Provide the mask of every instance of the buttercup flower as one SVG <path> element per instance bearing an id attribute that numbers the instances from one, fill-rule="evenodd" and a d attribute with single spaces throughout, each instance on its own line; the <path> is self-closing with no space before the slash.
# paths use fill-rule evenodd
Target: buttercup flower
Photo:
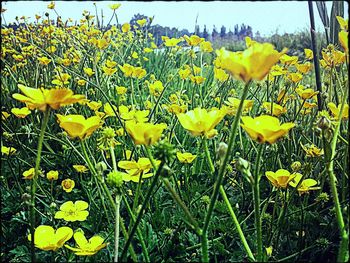
<path id="1" fill-rule="evenodd" d="M 218 59 L 217 66 L 228 71 L 232 75 L 237 79 L 241 80 L 247 83 L 251 80 L 256 80 L 260 81 L 268 74 L 272 66 L 277 63 L 280 58 L 287 50 L 285 49 L 281 52 L 276 51 L 273 45 L 269 43 L 254 43 L 248 48 L 242 52 L 232 52 L 228 51 L 223 48 L 217 52 Z"/>
<path id="2" fill-rule="evenodd" d="M 88 137 L 96 130 L 102 125 L 101 120 L 98 116 L 95 116 L 85 119 L 85 117 L 81 115 L 69 115 L 63 116 L 65 115 L 56 114 L 60 127 L 64 129 L 72 139 L 73 138 L 79 137 L 82 141 L 83 140 Z"/>
<path id="3" fill-rule="evenodd" d="M 338 107 L 332 102 L 331 102 L 327 104 L 327 105 L 335 119 L 337 120 L 339 119 L 339 115 L 341 107 L 341 104 L 338 105 Z M 343 109 L 342 118 L 344 120 L 348 119 L 349 113 L 349 105 L 347 104 L 345 104 Z"/>
<path id="4" fill-rule="evenodd" d="M 96 235 L 87 240 L 82 230 L 74 232 L 74 238 L 77 245 L 77 247 L 75 248 L 68 245 L 64 246 L 71 250 L 77 255 L 80 256 L 90 256 L 96 254 L 98 251 L 107 246 L 107 243 L 104 243 L 104 239 L 100 236 Z"/>
<path id="5" fill-rule="evenodd" d="M 46 175 L 47 179 L 51 181 L 56 180 L 58 179 L 58 175 L 59 175 L 58 171 L 50 170 L 52 171 L 49 171 Z"/>
<path id="6" fill-rule="evenodd" d="M 140 122 L 136 123 L 136 122 L 132 120 L 133 121 L 127 121 L 126 124 L 126 129 L 136 145 L 151 145 L 155 143 L 159 140 L 161 136 L 163 131 L 167 126 L 165 123 L 155 124 L 145 122 L 145 123 Z"/>
<path id="7" fill-rule="evenodd" d="M 75 186 L 75 184 L 74 180 L 68 179 L 64 179 L 66 180 L 63 180 L 61 184 L 64 191 L 68 193 L 72 191 Z"/>
<path id="8" fill-rule="evenodd" d="M 318 190 L 322 188 L 314 186 L 317 185 L 317 181 L 309 178 L 310 179 L 306 179 L 301 182 L 297 189 L 299 193 L 299 195 L 301 195 L 305 193 L 307 193 L 311 190 Z M 289 186 L 290 185 L 295 188 L 303 177 L 300 173 L 297 173 L 293 181 L 289 182 Z"/>
<path id="9" fill-rule="evenodd" d="M 88 171 L 88 168 L 86 166 L 82 165 L 73 165 L 73 168 L 79 173 L 84 173 Z"/>
<path id="10" fill-rule="evenodd" d="M 272 109 L 272 115 L 277 117 L 287 112 L 287 109 L 276 103 L 273 103 L 273 105 L 271 105 L 271 102 L 263 102 L 262 108 L 263 107 L 266 111 L 267 113 L 271 113 L 271 106 L 273 106 Z"/>
<path id="11" fill-rule="evenodd" d="M 16 117 L 20 118 L 24 118 L 30 114 L 32 112 L 26 107 L 24 107 L 20 109 L 18 108 L 13 108 L 11 109 L 11 113 L 13 113 Z"/>
<path id="12" fill-rule="evenodd" d="M 55 217 L 55 219 L 64 219 L 64 220 L 69 222 L 80 221 L 85 221 L 87 217 L 89 214 L 88 210 L 87 212 L 86 210 L 89 206 L 87 202 L 78 200 L 74 203 L 74 205 L 72 201 L 68 201 L 61 205 L 60 210 L 61 211 L 56 212 Z"/>
<path id="13" fill-rule="evenodd" d="M 309 157 L 316 157 L 320 156 L 324 154 L 324 150 L 317 147 L 313 144 L 309 146 L 304 146 L 302 143 L 301 145 L 302 149 L 306 152 L 306 156 Z"/>
<path id="14" fill-rule="evenodd" d="M 186 153 L 177 152 L 176 155 L 178 159 L 181 163 L 188 163 L 188 164 L 193 162 L 193 161 L 196 157 L 196 155 L 191 154 L 193 153 L 185 152 Z"/>
<path id="15" fill-rule="evenodd" d="M 227 106 L 227 114 L 231 115 L 235 115 L 237 112 L 241 100 L 233 97 L 228 97 L 226 102 L 225 103 Z M 249 112 L 252 109 L 254 101 L 252 100 L 244 100 L 243 104 L 242 113 L 245 114 Z"/>
<path id="16" fill-rule="evenodd" d="M 147 158 L 140 158 L 137 162 L 133 160 L 131 161 L 119 161 L 117 166 L 123 169 L 128 173 L 123 173 L 122 176 L 123 181 L 128 181 L 139 182 L 141 174 L 142 174 L 142 179 L 147 178 L 153 176 L 153 174 L 152 173 L 148 173 L 152 167 L 150 160 Z M 159 165 L 161 161 L 157 160 L 156 161 L 156 165 Z"/>
<path id="17" fill-rule="evenodd" d="M 313 97 L 319 93 L 318 91 L 314 91 L 314 90 L 310 88 L 304 89 L 304 86 L 300 85 L 296 88 L 296 90 L 297 94 L 303 99 L 305 99 L 303 100 L 309 99 Z"/>
<path id="18" fill-rule="evenodd" d="M 295 174 L 290 174 L 290 172 L 284 169 L 280 169 L 275 172 L 269 171 L 265 172 L 265 174 L 268 179 L 273 185 L 274 186 L 278 188 L 285 188 L 287 187 L 289 182 L 297 175 Z"/>
<path id="19" fill-rule="evenodd" d="M 288 133 L 290 129 L 296 125 L 293 123 L 285 123 L 281 125 L 278 118 L 272 116 L 266 115 L 262 115 L 254 118 L 247 116 L 242 117 L 242 122 L 241 126 L 248 134 L 251 138 L 259 143 L 263 143 L 267 142 L 271 144 L 275 143 L 278 139 L 284 136 Z"/>
<path id="20" fill-rule="evenodd" d="M 226 110 L 222 109 L 216 109 L 209 111 L 200 108 L 196 108 L 192 110 L 185 113 L 180 113 L 176 115 L 181 125 L 193 135 L 196 136 L 204 136 L 210 138 L 214 137 L 217 133 L 216 129 L 214 129 L 217 124 L 223 119 L 226 114 Z"/>
<path id="21" fill-rule="evenodd" d="M 55 110 L 63 106 L 69 105 L 78 102 L 82 101 L 85 97 L 84 95 L 74 95 L 73 91 L 69 89 L 49 89 L 51 90 L 43 89 L 36 89 L 25 86 L 21 84 L 18 84 L 19 89 L 22 91 L 24 95 L 16 93 L 12 95 L 13 98 L 20 101 L 25 103 L 30 110 L 37 109 L 44 111 L 46 110 L 48 106 Z"/>
<path id="22" fill-rule="evenodd" d="M 62 247 L 66 241 L 68 241 L 73 235 L 73 230 L 69 227 L 61 227 L 56 230 L 52 227 L 47 225 L 39 225 L 35 230 L 34 234 L 34 238 L 35 246 L 40 249 L 46 251 L 51 251 L 49 250 L 55 251 Z M 31 234 L 28 235 L 28 240 L 31 241 Z"/>
<path id="23" fill-rule="evenodd" d="M 34 176 L 35 172 L 35 168 L 31 168 L 28 170 L 24 171 L 22 175 L 23 175 L 23 179 L 32 179 Z"/>
<path id="24" fill-rule="evenodd" d="M 13 147 L 11 147 L 1 146 L 1 153 L 7 155 L 11 155 L 15 153 L 16 153 L 17 150 Z"/>
<path id="25" fill-rule="evenodd" d="M 203 38 L 198 37 L 200 36 L 195 35 L 191 35 L 190 37 L 186 35 L 183 36 L 183 37 L 190 46 L 196 46 L 203 42 L 204 42 L 205 39 Z"/>

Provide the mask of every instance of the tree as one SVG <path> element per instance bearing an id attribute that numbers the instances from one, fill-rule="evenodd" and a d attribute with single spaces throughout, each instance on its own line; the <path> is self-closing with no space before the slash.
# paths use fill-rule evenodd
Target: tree
<path id="1" fill-rule="evenodd" d="M 199 25 L 196 25 L 195 28 L 195 35 L 200 36 L 201 32 L 200 34 L 200 29 Z"/>
<path id="2" fill-rule="evenodd" d="M 204 40 L 208 40 L 209 35 L 207 31 L 206 25 L 204 25 L 204 27 L 202 37 L 206 39 Z"/>
<path id="3" fill-rule="evenodd" d="M 219 35 L 217 30 L 216 29 L 215 25 L 213 25 L 212 38 L 212 40 L 216 39 L 218 35 Z"/>
<path id="4" fill-rule="evenodd" d="M 226 34 L 226 30 L 225 26 L 222 25 L 220 32 L 220 36 L 221 38 L 225 38 Z"/>

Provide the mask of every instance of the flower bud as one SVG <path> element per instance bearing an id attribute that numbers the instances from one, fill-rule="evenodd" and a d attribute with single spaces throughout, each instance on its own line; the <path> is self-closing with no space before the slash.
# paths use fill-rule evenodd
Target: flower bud
<path id="1" fill-rule="evenodd" d="M 107 183 L 111 185 L 112 186 L 121 187 L 123 183 L 123 173 L 118 171 L 111 171 L 107 176 Z"/>
<path id="2" fill-rule="evenodd" d="M 302 166 L 300 162 L 298 161 L 296 161 L 292 163 L 291 166 L 292 171 L 295 172 L 301 169 L 301 165 Z"/>
<path id="3" fill-rule="evenodd" d="M 228 146 L 226 143 L 222 142 L 220 142 L 216 152 L 218 158 L 220 158 L 222 160 L 225 156 L 227 152 Z"/>
<path id="4" fill-rule="evenodd" d="M 95 167 L 98 173 L 102 173 L 107 170 L 107 166 L 105 162 L 101 161 L 102 162 L 97 163 Z"/>
<path id="5" fill-rule="evenodd" d="M 317 124 L 317 127 L 322 130 L 326 130 L 330 128 L 331 126 L 331 121 L 327 118 L 324 116 L 322 116 L 319 120 Z"/>

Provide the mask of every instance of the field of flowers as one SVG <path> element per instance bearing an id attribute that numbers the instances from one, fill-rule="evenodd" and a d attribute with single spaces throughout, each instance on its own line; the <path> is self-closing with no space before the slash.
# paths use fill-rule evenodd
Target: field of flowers
<path id="1" fill-rule="evenodd" d="M 348 21 L 338 16 L 340 45 L 318 47 L 319 53 L 312 47 L 305 47 L 303 56 L 295 56 L 286 49 L 278 50 L 270 43 L 259 43 L 247 37 L 245 50 L 234 52 L 223 49 L 213 50 L 211 43 L 195 35 L 178 38 L 163 37 L 162 46 L 156 46 L 146 26 L 150 20 L 138 20 L 136 27 L 129 24 L 99 28 L 96 17 L 85 12 L 78 25 L 47 16 L 37 18 L 33 25 L 22 20 L 18 29 L 1 27 L 1 200 L 1 259 L 6 262 L 36 261 L 41 262 L 102 262 L 133 261 L 137 262 L 184 261 L 301 261 L 348 262 L 349 209 L 348 54 Z M 115 13 L 119 5 L 111 5 Z M 55 9 L 52 2 L 47 8 Z"/>

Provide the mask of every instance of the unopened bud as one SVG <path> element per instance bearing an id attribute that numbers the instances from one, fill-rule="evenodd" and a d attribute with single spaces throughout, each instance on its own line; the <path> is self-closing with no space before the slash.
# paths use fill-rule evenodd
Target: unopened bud
<path id="1" fill-rule="evenodd" d="M 319 120 L 317 124 L 317 127 L 321 129 L 322 130 L 326 130 L 330 128 L 331 126 L 331 121 L 327 118 L 324 116 L 322 116 Z"/>
<path id="2" fill-rule="evenodd" d="M 118 171 L 111 171 L 107 176 L 107 183 L 111 185 L 112 186 L 121 187 L 123 183 L 123 173 Z"/>
<path id="3" fill-rule="evenodd" d="M 291 166 L 292 171 L 295 172 L 299 170 L 300 170 L 301 166 L 302 166 L 300 162 L 298 161 L 296 161 L 292 163 Z"/>
<path id="4" fill-rule="evenodd" d="M 227 152 L 228 146 L 226 143 L 222 142 L 220 142 L 216 152 L 218 158 L 220 158 L 222 160 L 225 156 Z"/>
<path id="5" fill-rule="evenodd" d="M 102 173 L 107 170 L 107 166 L 105 162 L 101 161 L 102 162 L 97 163 L 95 167 L 97 171 L 97 172 Z"/>

